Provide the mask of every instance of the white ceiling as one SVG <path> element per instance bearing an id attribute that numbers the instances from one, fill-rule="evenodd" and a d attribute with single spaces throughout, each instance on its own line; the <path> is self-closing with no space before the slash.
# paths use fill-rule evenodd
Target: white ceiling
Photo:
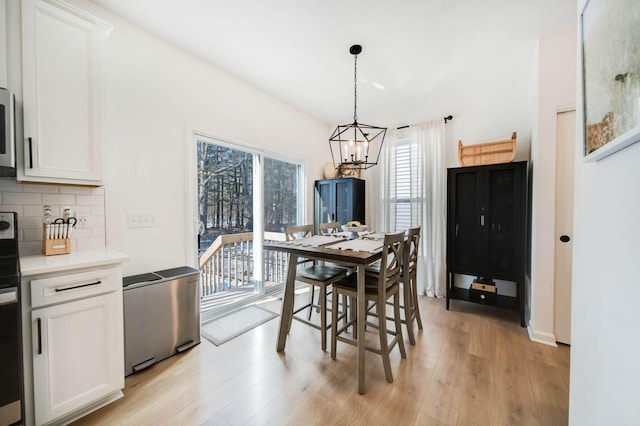
<path id="1" fill-rule="evenodd" d="M 533 57 L 537 36 L 576 23 L 576 0 L 197 0 L 91 0 L 128 20 L 328 124 L 353 122 L 353 56 L 348 52 L 351 44 L 361 44 L 364 50 L 358 57 L 358 122 L 389 127 L 439 118 L 441 114 L 455 113 L 457 102 L 462 102 L 476 86 L 499 83 L 502 79 L 527 78 L 533 67 Z"/>

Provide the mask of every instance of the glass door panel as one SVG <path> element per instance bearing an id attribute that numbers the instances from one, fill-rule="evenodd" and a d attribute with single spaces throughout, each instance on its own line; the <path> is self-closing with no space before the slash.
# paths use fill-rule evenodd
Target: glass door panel
<path id="1" fill-rule="evenodd" d="M 267 157 L 264 162 L 264 206 L 265 232 L 284 232 L 286 226 L 299 224 L 298 222 L 299 210 L 298 206 L 299 198 L 299 182 L 300 178 L 299 173 L 300 165 Z"/>
<path id="2" fill-rule="evenodd" d="M 206 262 L 202 275 L 202 289 L 201 293 L 202 297 L 242 287 L 252 291 L 254 284 L 252 254 L 253 248 L 252 234 L 253 228 L 254 166 L 255 154 L 215 143 L 210 141 L 197 140 L 198 213 L 199 221 L 198 251 L 201 265 Z"/>
<path id="3" fill-rule="evenodd" d="M 349 182 L 345 181 L 337 181 L 335 186 L 336 194 L 335 200 L 336 220 L 340 225 L 343 225 L 350 221 L 355 218 L 350 217 L 352 209 L 352 199 L 350 191 Z"/>

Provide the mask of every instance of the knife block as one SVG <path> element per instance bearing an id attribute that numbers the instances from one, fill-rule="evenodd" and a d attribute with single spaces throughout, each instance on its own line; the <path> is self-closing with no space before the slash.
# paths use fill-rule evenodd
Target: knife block
<path id="1" fill-rule="evenodd" d="M 46 226 L 43 229 L 43 251 L 45 255 L 50 255 L 69 254 L 71 251 L 71 241 L 69 238 L 59 239 L 46 239 Z"/>

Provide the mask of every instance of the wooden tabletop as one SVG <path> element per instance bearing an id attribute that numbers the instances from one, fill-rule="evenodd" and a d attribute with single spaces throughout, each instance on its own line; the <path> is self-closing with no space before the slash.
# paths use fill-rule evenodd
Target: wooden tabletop
<path id="1" fill-rule="evenodd" d="M 355 265 L 364 264 L 369 264 L 380 258 L 382 254 L 380 250 L 374 254 L 367 251 L 343 250 L 330 247 L 334 244 L 315 247 L 311 246 L 305 246 L 290 244 L 283 242 L 264 242 L 263 247 L 266 250 L 272 250 L 285 252 L 312 259 L 333 261 L 338 263 Z M 337 239 L 336 244 L 344 240 Z"/>

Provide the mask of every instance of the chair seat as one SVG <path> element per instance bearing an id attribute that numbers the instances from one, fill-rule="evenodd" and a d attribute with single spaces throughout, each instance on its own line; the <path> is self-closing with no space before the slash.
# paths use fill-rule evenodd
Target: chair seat
<path id="1" fill-rule="evenodd" d="M 365 273 L 365 294 L 378 294 L 378 285 L 379 275 L 374 273 L 369 273 L 367 270 Z M 333 287 L 339 287 L 342 289 L 349 290 L 355 292 L 357 291 L 357 274 L 352 274 L 348 276 L 337 281 L 333 283 Z"/>
<path id="2" fill-rule="evenodd" d="M 310 280 L 326 282 L 336 278 L 341 275 L 346 275 L 349 269 L 334 266 L 324 265 L 314 265 L 306 268 L 300 269 L 296 271 L 297 277 L 305 278 Z"/>

